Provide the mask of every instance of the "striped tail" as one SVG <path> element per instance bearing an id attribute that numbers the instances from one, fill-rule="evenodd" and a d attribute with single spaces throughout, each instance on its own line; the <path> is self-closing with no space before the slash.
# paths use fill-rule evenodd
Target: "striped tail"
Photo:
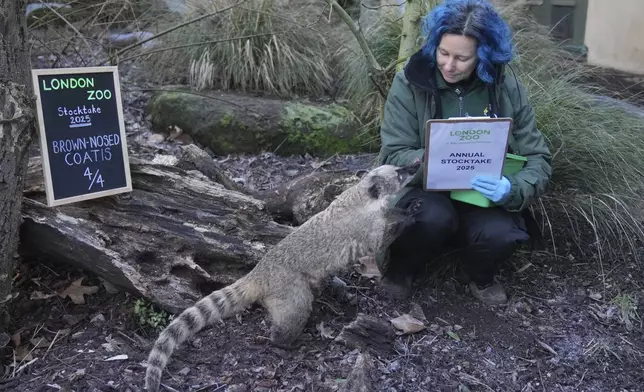
<path id="1" fill-rule="evenodd" d="M 206 326 L 241 311 L 256 300 L 257 290 L 247 286 L 250 281 L 245 277 L 220 290 L 216 291 L 201 299 L 191 307 L 185 310 L 162 331 L 148 357 L 145 384 L 146 391 L 157 392 L 161 381 L 162 372 L 175 348 Z"/>

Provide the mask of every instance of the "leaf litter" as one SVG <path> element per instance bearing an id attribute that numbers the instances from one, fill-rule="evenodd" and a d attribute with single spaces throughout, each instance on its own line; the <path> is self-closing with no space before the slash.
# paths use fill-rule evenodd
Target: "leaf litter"
<path id="1" fill-rule="evenodd" d="M 84 296 L 94 294 L 98 292 L 99 288 L 98 286 L 83 286 L 82 283 L 85 277 L 81 277 L 75 281 L 58 295 L 62 298 L 69 297 L 73 303 L 78 304 L 85 304 L 85 300 Z"/>

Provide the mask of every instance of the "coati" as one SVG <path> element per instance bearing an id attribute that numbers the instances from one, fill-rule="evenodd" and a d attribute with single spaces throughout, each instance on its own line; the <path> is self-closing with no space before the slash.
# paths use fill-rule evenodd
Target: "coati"
<path id="1" fill-rule="evenodd" d="M 412 179 L 420 164 L 416 162 L 408 166 L 402 167 L 383 165 L 375 168 L 363 175 L 357 183 L 340 194 L 323 210 L 310 218 L 268 251 L 249 273 L 234 283 L 212 293 L 196 302 L 193 306 L 185 310 L 162 331 L 149 355 L 144 388 L 151 392 L 157 392 L 165 365 L 175 348 L 207 325 L 231 316 L 254 303 L 259 303 L 267 310 L 271 318 L 271 343 L 279 347 L 290 346 L 298 338 L 308 320 L 314 298 L 313 292 L 324 280 L 348 267 L 351 262 L 362 256 L 373 254 L 382 246 L 388 246 L 409 222 L 410 216 L 390 206 L 392 197 Z"/>

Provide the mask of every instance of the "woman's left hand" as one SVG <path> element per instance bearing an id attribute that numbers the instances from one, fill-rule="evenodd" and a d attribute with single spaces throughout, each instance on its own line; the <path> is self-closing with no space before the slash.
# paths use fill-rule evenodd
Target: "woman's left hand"
<path id="1" fill-rule="evenodd" d="M 495 203 L 498 203 L 505 199 L 509 194 L 511 189 L 511 185 L 508 179 L 504 175 L 499 179 L 489 176 L 477 176 L 473 179 L 471 184 L 474 190 L 476 190 Z"/>

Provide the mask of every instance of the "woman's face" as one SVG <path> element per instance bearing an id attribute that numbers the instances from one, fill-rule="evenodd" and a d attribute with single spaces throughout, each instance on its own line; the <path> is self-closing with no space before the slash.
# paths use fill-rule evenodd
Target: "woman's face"
<path id="1" fill-rule="evenodd" d="M 438 67 L 444 79 L 449 83 L 455 83 L 467 79 L 472 73 L 476 67 L 477 63 L 477 57 L 476 52 L 477 48 L 477 44 L 476 40 L 470 37 L 456 34 L 444 34 L 437 49 L 436 55 Z"/>

